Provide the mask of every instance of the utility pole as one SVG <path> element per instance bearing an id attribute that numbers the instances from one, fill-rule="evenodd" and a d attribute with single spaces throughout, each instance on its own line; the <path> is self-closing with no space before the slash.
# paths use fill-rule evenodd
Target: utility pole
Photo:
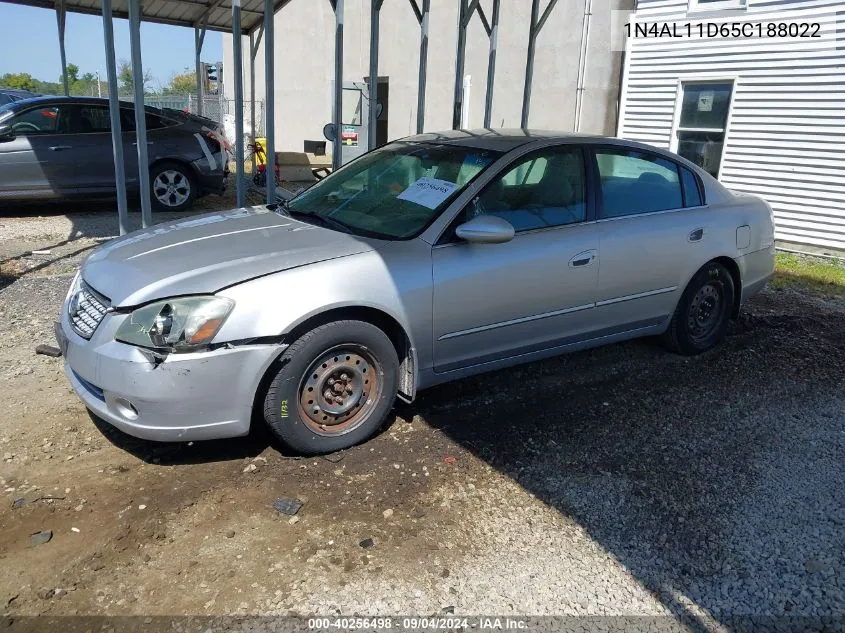
<path id="1" fill-rule="evenodd" d="M 99 98 L 102 98 L 101 84 L 99 71 L 96 71 L 97 89 L 97 94 Z"/>

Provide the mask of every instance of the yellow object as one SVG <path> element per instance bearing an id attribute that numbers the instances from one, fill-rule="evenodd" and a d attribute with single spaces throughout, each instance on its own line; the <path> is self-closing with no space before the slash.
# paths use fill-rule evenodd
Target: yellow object
<path id="1" fill-rule="evenodd" d="M 257 153 L 256 158 L 257 164 L 265 164 L 267 159 L 265 159 L 267 152 L 267 147 L 266 138 L 262 137 L 255 139 L 255 144 L 261 147 L 262 152 L 260 157 Z"/>

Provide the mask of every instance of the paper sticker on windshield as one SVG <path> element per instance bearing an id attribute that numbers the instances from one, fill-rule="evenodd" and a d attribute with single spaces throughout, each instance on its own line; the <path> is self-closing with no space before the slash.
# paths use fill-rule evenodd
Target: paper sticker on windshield
<path id="1" fill-rule="evenodd" d="M 445 180 L 427 177 L 422 177 L 413 183 L 396 198 L 399 199 L 409 201 L 431 209 L 435 208 L 453 192 L 457 186 L 456 184 Z"/>

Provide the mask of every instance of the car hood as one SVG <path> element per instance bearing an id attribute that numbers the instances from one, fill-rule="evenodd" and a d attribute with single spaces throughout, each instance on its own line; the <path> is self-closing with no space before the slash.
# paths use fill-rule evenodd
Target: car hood
<path id="1" fill-rule="evenodd" d="M 304 265 L 369 251 L 386 242 L 352 235 L 319 227 L 284 216 L 260 206 L 202 215 L 136 232 L 111 241 L 97 248 L 82 265 L 82 277 L 93 288 L 110 299 L 114 307 L 134 306 L 151 300 L 182 295 L 209 293 L 260 276 Z"/>

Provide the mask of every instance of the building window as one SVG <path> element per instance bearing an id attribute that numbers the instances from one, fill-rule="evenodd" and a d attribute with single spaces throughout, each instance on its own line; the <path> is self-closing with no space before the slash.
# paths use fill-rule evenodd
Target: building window
<path id="1" fill-rule="evenodd" d="M 714 177 L 718 177 L 725 137 L 728 113 L 731 100 L 733 86 L 732 82 L 682 83 L 682 96 L 680 104 L 680 115 L 676 118 L 677 124 L 673 137 L 674 151 L 704 169 Z"/>
<path id="2" fill-rule="evenodd" d="M 694 12 L 728 10 L 741 10 L 747 8 L 747 0 L 689 0 L 689 5 L 688 12 Z"/>

